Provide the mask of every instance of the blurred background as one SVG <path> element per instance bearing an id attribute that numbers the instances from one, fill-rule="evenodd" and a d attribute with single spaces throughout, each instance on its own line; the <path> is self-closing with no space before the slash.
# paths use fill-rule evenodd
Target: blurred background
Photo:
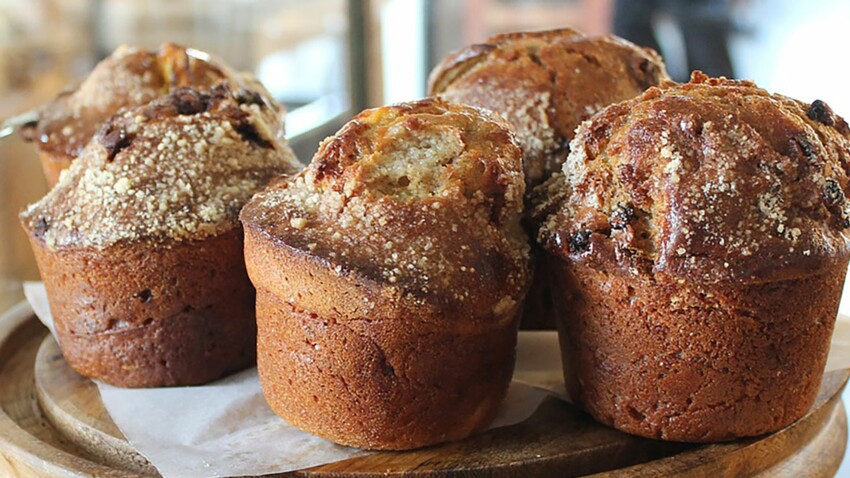
<path id="1" fill-rule="evenodd" d="M 806 2 L 790 0 L 618 0 L 213 0 L 0 0 L 0 121 L 34 108 L 52 98 L 59 90 L 86 75 L 93 65 L 122 43 L 156 49 L 163 41 L 172 41 L 216 54 L 237 68 L 253 71 L 288 109 L 287 132 L 301 160 L 308 162 L 320 139 L 330 134 L 361 108 L 423 97 L 429 71 L 446 53 L 500 32 L 570 26 L 592 34 L 615 32 L 635 42 L 660 49 L 674 78 L 684 81 L 695 68 L 710 74 L 752 79 L 765 88 L 807 101 L 821 97 L 840 114 L 850 115 L 850 93 L 845 85 L 850 63 L 843 52 L 850 28 L 850 2 L 837 0 Z M 0 311 L 21 299 L 20 282 L 38 277 L 28 244 L 17 222 L 17 211 L 45 194 L 46 188 L 33 146 L 12 135 L 0 140 Z"/>

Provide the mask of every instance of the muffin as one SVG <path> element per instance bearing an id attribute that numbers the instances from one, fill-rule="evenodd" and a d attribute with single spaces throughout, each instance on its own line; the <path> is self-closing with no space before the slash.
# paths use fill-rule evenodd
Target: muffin
<path id="1" fill-rule="evenodd" d="M 751 82 L 709 78 L 697 71 L 688 84 L 652 88 L 639 97 L 605 109 L 579 127 L 562 175 L 555 175 L 537 192 L 548 199 L 538 204 L 534 213 L 545 220 L 538 239 L 548 252 L 553 265 L 559 332 L 568 390 L 598 421 L 629 433 L 668 440 L 695 442 L 722 441 L 776 431 L 803 416 L 811 408 L 821 381 L 848 261 L 847 229 L 850 224 L 850 204 L 847 200 L 850 135 L 847 124 L 820 101 L 808 104 L 764 91 Z"/>
<path id="2" fill-rule="evenodd" d="M 477 106 L 499 113 L 514 127 L 524 154 L 524 169 L 529 188 L 538 185 L 561 167 L 569 151 L 569 143 L 577 126 L 605 106 L 637 96 L 647 88 L 669 79 L 661 58 L 654 50 L 640 47 L 613 35 L 589 37 L 575 30 L 567 29 L 503 34 L 490 38 L 485 43 L 472 45 L 449 55 L 431 72 L 428 91 L 449 101 Z"/>
<path id="3" fill-rule="evenodd" d="M 254 291 L 246 274 L 242 252 L 243 239 L 238 214 L 244 203 L 275 176 L 297 170 L 289 146 L 275 137 L 282 128 L 276 109 L 258 97 L 246 96 L 224 84 L 214 87 L 209 94 L 183 87 L 146 105 L 125 110 L 107 121 L 55 186 L 45 197 L 21 213 L 22 224 L 29 236 L 47 291 L 59 345 L 68 363 L 81 375 L 123 387 L 145 387 L 200 384 L 253 364 L 255 355 Z"/>
<path id="4" fill-rule="evenodd" d="M 539 184 L 560 168 L 569 151 L 569 142 L 580 123 L 605 106 L 637 96 L 647 88 L 669 79 L 660 56 L 653 50 L 639 47 L 613 35 L 589 37 L 571 29 L 505 34 L 494 37 L 483 44 L 473 45 L 450 55 L 431 73 L 429 92 L 451 101 L 485 108 L 501 114 L 516 130 L 524 155 L 524 168 L 529 189 Z M 538 259 L 533 283 L 522 320 L 523 328 L 554 329 L 554 314 L 550 290 L 545 280 L 546 262 Z M 528 225 L 533 233 L 537 226 L 533 223 Z"/>
<path id="5" fill-rule="evenodd" d="M 39 119 L 22 130 L 24 138 L 36 143 L 46 179 L 50 187 L 56 184 L 60 173 L 69 166 L 103 123 L 122 108 L 143 105 L 181 86 L 189 86 L 206 93 L 215 85 L 224 81 L 265 97 L 270 105 L 275 105 L 267 91 L 250 75 L 234 71 L 205 53 L 167 43 L 161 46 L 158 52 L 122 46 L 97 65 L 84 81 L 78 85 L 61 93 L 39 111 Z"/>
<path id="6" fill-rule="evenodd" d="M 520 151 L 505 123 L 481 110 L 430 99 L 364 111 L 322 143 L 311 164 L 302 173 L 278 181 L 252 199 L 242 211 L 248 272 L 257 289 L 258 367 L 264 395 L 274 411 L 296 427 L 341 444 L 368 449 L 400 450 L 460 439 L 490 424 L 511 380 L 517 334 L 517 318 L 529 280 L 529 244 L 520 224 L 524 190 Z"/>

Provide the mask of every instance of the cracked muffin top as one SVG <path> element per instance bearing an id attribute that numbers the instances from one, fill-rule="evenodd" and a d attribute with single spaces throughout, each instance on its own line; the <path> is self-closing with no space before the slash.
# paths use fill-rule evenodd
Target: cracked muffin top
<path id="1" fill-rule="evenodd" d="M 652 88 L 639 97 L 607 108 L 580 126 L 561 174 L 556 174 L 533 193 L 537 218 L 543 222 L 538 239 L 548 250 L 571 261 L 618 266 L 634 274 L 662 274 L 682 280 L 707 281 L 734 280 L 750 282 L 778 280 L 816 273 L 820 265 L 848 254 L 847 229 L 850 224 L 850 205 L 846 197 L 850 167 L 850 131 L 846 122 L 820 100 L 807 104 L 760 89 L 752 82 L 710 78 L 696 71 L 689 83 Z"/>
<path id="2" fill-rule="evenodd" d="M 29 206 L 21 215 L 22 222 L 31 237 L 53 247 L 88 247 L 100 249 L 116 244 L 142 240 L 158 242 L 200 239 L 222 233 L 239 226 L 238 213 L 246 201 L 278 174 L 297 172 L 297 163 L 288 145 L 276 135 L 283 127 L 277 109 L 259 95 L 246 94 L 242 89 L 233 90 L 226 82 L 205 93 L 182 86 L 169 94 L 142 106 L 122 110 L 103 125 L 69 169 L 63 171 L 58 184 L 41 200 Z"/>
<path id="3" fill-rule="evenodd" d="M 247 230 L 259 231 L 281 247 L 320 262 L 342 274 L 353 274 L 361 280 L 391 288 L 421 303 L 455 306 L 475 302 L 496 315 L 515 309 L 525 292 L 529 271 L 529 245 L 520 224 L 524 192 L 521 153 L 508 126 L 502 120 L 480 109 L 429 99 L 366 110 L 322 143 L 310 165 L 299 174 L 275 182 L 248 203 L 240 216 Z"/>
<path id="4" fill-rule="evenodd" d="M 242 88 L 265 97 L 272 108 L 280 108 L 271 98 L 270 94 L 250 74 L 234 71 L 219 61 L 202 52 L 166 42 L 156 52 L 125 46 L 119 47 L 108 57 L 99 63 L 83 81 L 72 89 L 63 92 L 39 111 L 39 120 L 21 131 L 25 138 L 37 142 L 42 150 L 71 159 L 76 158 L 98 129 L 101 124 L 122 108 L 142 105 L 167 94 L 178 87 L 187 86 L 206 92 L 219 83 L 227 81 L 235 88 Z"/>
<path id="5" fill-rule="evenodd" d="M 567 156 L 569 141 L 580 123 L 605 106 L 637 96 L 647 88 L 668 79 L 664 65 L 659 55 L 653 50 L 639 47 L 615 36 L 588 37 L 572 29 L 497 35 L 482 44 L 473 45 L 449 55 L 430 75 L 429 94 L 440 96 L 450 101 L 468 104 L 492 110 L 504 116 L 515 129 L 524 154 L 524 169 L 529 187 L 539 184 L 559 168 Z"/>

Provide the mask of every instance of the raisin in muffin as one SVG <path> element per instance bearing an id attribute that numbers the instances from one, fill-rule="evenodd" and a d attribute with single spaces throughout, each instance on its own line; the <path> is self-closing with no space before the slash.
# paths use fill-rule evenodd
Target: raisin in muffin
<path id="1" fill-rule="evenodd" d="M 520 151 L 505 123 L 481 110 L 427 99 L 364 111 L 323 143 L 310 165 L 300 174 L 275 183 L 250 201 L 241 213 L 246 235 L 245 250 L 249 275 L 257 288 L 258 366 L 263 391 L 272 408 L 292 425 L 339 443 L 370 449 L 408 449 L 465 437 L 492 421 L 512 376 L 518 316 L 529 280 L 529 245 L 520 224 L 524 190 Z"/>
<path id="2" fill-rule="evenodd" d="M 59 174 L 71 164 L 103 123 L 122 108 L 142 105 L 167 94 L 177 87 L 189 86 L 206 93 L 215 85 L 225 81 L 236 87 L 245 89 L 247 94 L 263 96 L 271 107 L 278 108 L 266 90 L 249 74 L 234 71 L 221 62 L 202 52 L 167 43 L 157 51 L 121 46 L 97 65 L 81 83 L 62 93 L 40 110 L 38 120 L 21 131 L 25 138 L 36 143 L 46 178 L 51 188 L 58 180 Z"/>
<path id="3" fill-rule="evenodd" d="M 640 47 L 614 36 L 589 37 L 569 28 L 549 31 L 504 34 L 491 38 L 485 43 L 470 46 L 448 56 L 431 74 L 430 93 L 452 101 L 478 106 L 497 112 L 509 121 L 517 132 L 524 154 L 524 168 L 529 189 L 543 181 L 560 168 L 568 153 L 568 145 L 577 126 L 601 108 L 638 95 L 647 88 L 669 79 L 659 54 L 653 50 Z M 554 328 L 554 314 L 549 287 L 545 280 L 546 261 L 538 260 L 533 284 L 527 300 L 522 322 L 523 328 Z M 532 232 L 537 226 L 532 223 Z"/>
<path id="4" fill-rule="evenodd" d="M 200 384 L 253 364 L 255 352 L 254 292 L 246 273 L 242 251 L 242 230 L 237 216 L 244 203 L 274 177 L 297 169 L 289 146 L 275 138 L 281 122 L 274 108 L 255 96 L 244 97 L 223 83 L 207 94 L 181 87 L 168 95 L 138 108 L 126 109 L 107 121 L 56 185 L 43 199 L 27 208 L 20 217 L 28 234 L 47 290 L 60 348 L 69 364 L 82 375 L 123 387 L 140 387 Z"/>
<path id="5" fill-rule="evenodd" d="M 651 89 L 639 97 L 607 108 L 579 128 L 563 171 L 541 187 L 537 214 L 545 218 L 539 237 L 554 262 L 561 345 L 569 391 L 599 421 L 630 433 L 669 440 L 702 442 L 726 440 L 776 431 L 803 416 L 810 409 L 821 381 L 848 260 L 847 233 L 850 205 L 847 200 L 850 135 L 847 124 L 820 101 L 808 104 L 766 92 L 750 82 L 709 78 L 697 72 L 687 84 Z"/>

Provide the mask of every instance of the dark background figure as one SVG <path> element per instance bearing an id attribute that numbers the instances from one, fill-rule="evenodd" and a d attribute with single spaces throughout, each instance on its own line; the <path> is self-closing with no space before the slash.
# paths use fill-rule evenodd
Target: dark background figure
<path id="1" fill-rule="evenodd" d="M 637 44 L 655 49 L 664 53 L 670 63 L 684 65 L 687 71 L 670 71 L 673 80 L 686 81 L 692 70 L 701 70 L 711 76 L 734 77 L 728 46 L 729 37 L 735 30 L 729 2 L 725 0 L 616 0 L 614 15 L 614 33 Z M 656 26 L 658 20 L 662 15 L 666 16 L 674 23 L 681 33 L 685 55 L 684 59 L 669 59 L 671 49 L 659 44 Z"/>

